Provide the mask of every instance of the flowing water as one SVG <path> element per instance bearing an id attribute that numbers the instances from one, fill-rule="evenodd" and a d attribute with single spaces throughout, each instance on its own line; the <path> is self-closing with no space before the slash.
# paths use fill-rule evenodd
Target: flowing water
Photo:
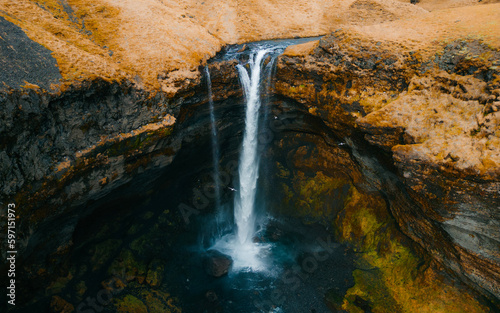
<path id="1" fill-rule="evenodd" d="M 216 209 L 219 210 L 221 205 L 221 198 L 220 175 L 219 163 L 220 157 L 220 153 L 218 139 L 218 135 L 215 114 L 213 98 L 211 80 L 209 69 L 206 65 L 204 69 L 205 73 L 207 82 L 208 98 L 210 109 L 211 132 L 212 154 L 213 166 L 214 170 L 213 174 L 215 194 Z"/>
<path id="2" fill-rule="evenodd" d="M 249 58 L 248 65 L 238 64 L 237 68 L 246 103 L 245 114 L 245 128 L 239 161 L 238 172 L 239 181 L 234 199 L 234 210 L 235 232 L 221 238 L 215 243 L 214 248 L 230 255 L 234 261 L 234 269 L 263 270 L 267 267 L 262 263 L 264 254 L 263 249 L 269 249 L 269 245 L 254 243 L 253 238 L 256 232 L 256 212 L 255 207 L 256 203 L 257 185 L 259 174 L 258 138 L 261 97 L 262 74 L 266 56 L 272 52 L 271 48 L 263 47 L 251 52 Z M 272 57 L 277 57 L 275 53 Z"/>
<path id="3" fill-rule="evenodd" d="M 238 173 L 239 179 L 233 205 L 234 211 L 235 231 L 218 239 L 212 248 L 216 249 L 231 256 L 234 261 L 233 269 L 249 271 L 269 271 L 268 255 L 271 248 L 269 244 L 254 242 L 254 238 L 258 229 L 263 229 L 267 221 L 265 216 L 261 217 L 257 216 L 260 212 L 265 214 L 265 210 L 256 211 L 260 159 L 258 149 L 260 144 L 259 139 L 259 129 L 262 124 L 259 120 L 261 113 L 261 105 L 263 94 L 267 94 L 270 85 L 269 81 L 274 61 L 284 50 L 287 44 L 278 45 L 262 44 L 250 48 L 247 52 L 249 55 L 247 64 L 241 64 L 236 65 L 245 99 L 245 127 L 239 160 Z M 263 118 L 268 118 L 267 109 L 263 109 Z M 269 79 L 264 83 L 265 76 Z M 259 221 L 263 225 L 257 225 Z"/>
<path id="4" fill-rule="evenodd" d="M 222 60 L 239 59 L 240 63 L 236 65 L 245 102 L 244 129 L 239 158 L 237 179 L 234 183 L 234 202 L 222 204 L 224 208 L 232 207 L 233 217 L 227 216 L 223 219 L 227 221 L 234 220 L 234 227 L 230 231 L 218 232 L 212 243 L 206 250 L 215 249 L 233 258 L 232 268 L 226 276 L 219 278 L 207 278 L 198 264 L 202 263 L 203 253 L 195 254 L 192 250 L 184 252 L 185 256 L 178 259 L 189 260 L 188 268 L 195 269 L 188 274 L 189 290 L 185 292 L 184 299 L 199 299 L 204 302 L 204 312 L 327 312 L 323 297 L 328 286 L 338 285 L 343 290 L 350 282 L 351 263 L 344 251 L 345 247 L 331 241 L 331 237 L 323 227 L 307 226 L 297 220 L 274 219 L 265 208 L 266 199 L 260 199 L 267 193 L 261 189 L 269 185 L 261 167 L 261 155 L 268 143 L 266 136 L 262 136 L 271 120 L 278 118 L 271 113 L 271 104 L 268 100 L 272 83 L 273 67 L 277 58 L 289 44 L 296 44 L 301 42 L 292 40 L 277 42 L 270 41 L 252 44 L 244 51 L 245 57 L 241 57 L 242 46 L 235 46 L 228 49 L 221 58 Z M 214 294 L 221 296 L 224 300 L 210 300 Z M 199 224 L 207 225 L 206 219 Z M 184 261 L 178 266 L 187 266 Z M 216 214 L 216 219 L 220 218 L 220 214 Z"/>
<path id="5" fill-rule="evenodd" d="M 234 205 L 234 212 L 239 243 L 244 246 L 251 240 L 255 230 L 255 224 L 254 209 L 258 175 L 259 169 L 259 159 L 257 153 L 258 138 L 257 140 L 259 109 L 261 104 L 260 95 L 261 71 L 264 58 L 268 50 L 263 49 L 252 55 L 249 62 L 250 67 L 249 71 L 241 64 L 237 66 L 241 82 L 245 92 L 246 102 L 246 107 L 245 130 L 239 167 L 239 190 L 235 198 Z"/>

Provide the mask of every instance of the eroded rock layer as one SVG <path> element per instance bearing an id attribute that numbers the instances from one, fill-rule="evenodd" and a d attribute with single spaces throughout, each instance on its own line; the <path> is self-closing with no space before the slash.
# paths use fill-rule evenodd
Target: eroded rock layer
<path id="1" fill-rule="evenodd" d="M 423 40 L 413 49 L 388 40 L 377 41 L 352 29 L 337 31 L 317 42 L 289 48 L 278 64 L 276 92 L 304 103 L 311 113 L 322 118 L 336 133 L 346 137 L 361 135 L 371 144 L 383 150 L 392 159 L 406 191 L 417 205 L 393 205 L 391 209 L 402 230 L 448 267 L 467 280 L 498 297 L 500 273 L 499 261 L 500 207 L 500 101 L 499 89 L 500 83 L 499 50 L 490 42 L 477 39 L 460 39 L 449 41 L 433 42 L 433 47 Z"/>

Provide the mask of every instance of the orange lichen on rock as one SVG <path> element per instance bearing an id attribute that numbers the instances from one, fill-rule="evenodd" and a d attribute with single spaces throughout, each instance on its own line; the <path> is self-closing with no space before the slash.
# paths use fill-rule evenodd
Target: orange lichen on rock
<path id="1" fill-rule="evenodd" d="M 488 98 L 485 81 L 470 77 L 440 72 L 431 77 L 415 77 L 410 84 L 408 92 L 403 94 L 395 101 L 357 121 L 362 127 L 399 128 L 404 129 L 405 146 L 400 146 L 400 142 L 383 141 L 389 149 L 394 146 L 393 150 L 396 155 L 404 154 L 411 159 L 411 155 L 435 164 L 447 164 L 461 171 L 468 171 L 478 174 L 498 175 L 500 168 L 495 164 L 500 164 L 500 148 L 495 132 L 500 124 L 500 112 L 493 112 L 484 117 L 485 104 L 479 103 Z"/>
<path id="2" fill-rule="evenodd" d="M 312 53 L 314 49 L 318 47 L 319 45 L 319 40 L 315 40 L 317 41 L 312 41 L 305 43 L 302 44 L 289 46 L 284 52 L 283 55 L 291 57 L 298 56 L 304 56 Z"/>

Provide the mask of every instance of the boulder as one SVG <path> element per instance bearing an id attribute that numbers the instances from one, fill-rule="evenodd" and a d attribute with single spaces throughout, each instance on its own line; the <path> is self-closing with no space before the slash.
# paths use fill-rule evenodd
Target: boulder
<path id="1" fill-rule="evenodd" d="M 231 257 L 216 250 L 208 250 L 204 258 L 203 263 L 206 273 L 211 276 L 216 277 L 220 277 L 227 274 L 232 265 L 233 261 Z"/>
<path id="2" fill-rule="evenodd" d="M 62 298 L 56 295 L 52 297 L 50 304 L 50 312 L 57 313 L 69 313 L 74 312 L 74 306 Z"/>

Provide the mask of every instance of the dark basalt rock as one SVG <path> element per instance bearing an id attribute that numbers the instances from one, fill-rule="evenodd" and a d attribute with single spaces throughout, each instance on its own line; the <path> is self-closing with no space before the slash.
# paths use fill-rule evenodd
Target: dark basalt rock
<path id="1" fill-rule="evenodd" d="M 44 89 L 49 90 L 52 84 L 58 84 L 62 77 L 57 66 L 56 59 L 51 55 L 51 51 L 28 38 L 21 28 L 9 22 L 0 16 L 0 56 L 0 81 L 13 88 L 17 88 L 26 84 L 26 82 L 36 85 Z"/>
<path id="2" fill-rule="evenodd" d="M 204 258 L 203 263 L 205 270 L 207 274 L 216 277 L 220 277 L 228 273 L 233 263 L 233 261 L 231 257 L 220 252 L 216 250 L 208 250 Z"/>

